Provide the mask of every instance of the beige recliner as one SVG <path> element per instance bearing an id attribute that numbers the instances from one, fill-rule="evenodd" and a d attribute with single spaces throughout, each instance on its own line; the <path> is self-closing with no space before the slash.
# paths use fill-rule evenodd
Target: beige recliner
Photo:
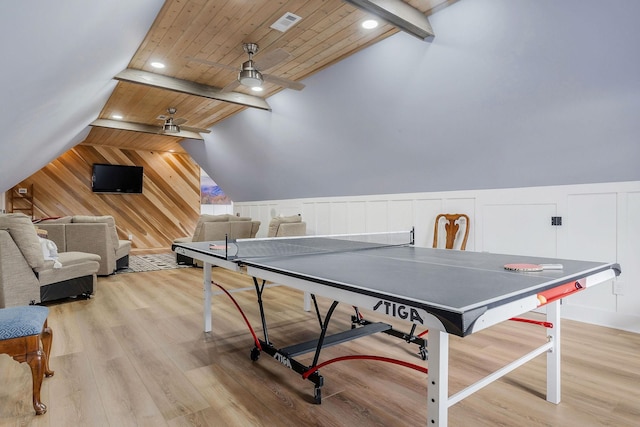
<path id="1" fill-rule="evenodd" d="M 259 221 L 253 221 L 247 217 L 240 217 L 228 214 L 220 215 L 210 215 L 202 214 L 198 221 L 193 236 L 182 237 L 174 240 L 174 243 L 182 243 L 208 241 L 221 241 L 227 239 L 233 239 L 254 238 L 258 232 L 261 222 Z M 176 260 L 178 264 L 182 264 L 202 266 L 201 262 L 180 254 L 176 254 Z"/>
<path id="2" fill-rule="evenodd" d="M 277 237 L 298 236 L 302 236 L 306 235 L 306 223 L 302 221 L 301 215 L 286 216 L 273 217 L 270 222 L 267 237 Z"/>
<path id="3" fill-rule="evenodd" d="M 100 256 L 91 253 L 77 252 L 63 252 L 55 253 L 53 246 L 38 237 L 36 230 L 29 217 L 21 213 L 0 214 L 0 308 L 41 303 L 68 297 L 93 294 L 97 282 L 96 274 L 100 265 Z"/>
<path id="4" fill-rule="evenodd" d="M 87 215 L 74 215 L 51 220 L 44 220 L 38 223 L 38 227 L 48 232 L 48 238 L 55 242 L 60 252 L 75 251 L 93 253 L 101 256 L 100 268 L 97 274 L 102 277 L 112 274 L 119 269 L 128 267 L 132 241 L 119 239 L 114 218 L 110 215 L 97 216 Z"/>

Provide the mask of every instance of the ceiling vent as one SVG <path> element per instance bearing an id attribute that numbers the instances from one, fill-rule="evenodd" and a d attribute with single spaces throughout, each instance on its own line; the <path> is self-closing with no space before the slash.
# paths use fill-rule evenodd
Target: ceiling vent
<path id="1" fill-rule="evenodd" d="M 289 29 L 301 20 L 302 18 L 299 16 L 289 12 L 287 12 L 280 18 L 270 26 L 270 28 L 283 32 L 287 31 Z"/>

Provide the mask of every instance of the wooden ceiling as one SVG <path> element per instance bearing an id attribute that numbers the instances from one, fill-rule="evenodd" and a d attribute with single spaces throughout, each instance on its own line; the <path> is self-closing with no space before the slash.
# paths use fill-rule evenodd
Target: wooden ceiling
<path id="1" fill-rule="evenodd" d="M 372 16 L 340 0 L 294 0 L 284 1 L 262 0 L 167 0 L 138 50 L 129 63 L 128 69 L 140 70 L 212 87 L 214 92 L 235 81 L 240 65 L 249 58 L 242 48 L 243 43 L 251 42 L 259 44 L 259 50 L 254 59 L 259 65 L 261 56 L 267 58 L 277 50 L 287 52 L 289 57 L 261 72 L 288 80 L 299 81 L 398 31 L 395 27 L 384 23 L 373 30 L 364 30 L 359 23 Z M 159 131 L 163 122 L 156 117 L 165 114 L 168 107 L 177 107 L 176 117 L 186 119 L 185 126 L 206 129 L 247 107 L 206 97 L 120 80 L 100 114 L 99 119 L 113 119 L 113 115 L 120 115 L 123 121 L 156 126 Z M 83 145 L 106 145 L 128 149 L 185 152 L 178 143 L 182 137 L 97 127 L 93 127 Z M 405 2 L 427 15 L 453 1 L 450 0 L 411 0 Z M 287 12 L 301 16 L 302 20 L 283 33 L 269 27 Z M 281 90 L 290 90 L 265 81 L 260 97 L 265 99 Z M 242 95 L 257 96 L 249 88 L 239 86 L 232 90 Z M 159 71 L 150 65 L 155 61 L 162 62 L 167 66 Z M 212 66 L 201 61 L 218 63 L 223 66 Z"/>

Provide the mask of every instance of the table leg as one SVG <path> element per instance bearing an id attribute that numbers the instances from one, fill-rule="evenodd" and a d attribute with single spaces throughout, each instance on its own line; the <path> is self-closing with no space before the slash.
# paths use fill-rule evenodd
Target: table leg
<path id="1" fill-rule="evenodd" d="M 307 312 L 311 311 L 311 294 L 308 292 L 304 292 L 303 306 L 303 310 Z"/>
<path id="2" fill-rule="evenodd" d="M 557 404 L 560 403 L 561 397 L 561 351 L 560 347 L 561 341 L 561 318 L 560 314 L 561 300 L 558 300 L 551 303 L 546 306 L 546 321 L 553 323 L 553 328 L 547 328 L 548 338 L 553 345 L 551 349 L 547 352 L 547 401 Z"/>
<path id="3" fill-rule="evenodd" d="M 204 314 L 204 332 L 212 332 L 212 311 L 211 307 L 212 295 L 211 274 L 212 266 L 210 263 L 204 262 L 203 269 L 203 274 L 204 304 L 203 310 Z"/>
<path id="4" fill-rule="evenodd" d="M 429 426 L 447 426 L 448 420 L 448 366 L 449 344 L 449 336 L 447 332 L 436 330 L 430 330 L 428 336 L 427 344 L 428 354 L 428 388 L 427 417 Z"/>

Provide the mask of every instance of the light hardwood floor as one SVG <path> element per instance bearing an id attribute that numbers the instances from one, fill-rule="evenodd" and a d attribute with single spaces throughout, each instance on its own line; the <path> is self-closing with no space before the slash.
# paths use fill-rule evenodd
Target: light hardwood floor
<path id="1" fill-rule="evenodd" d="M 202 332 L 202 269 L 178 269 L 152 272 L 121 274 L 99 279 L 97 292 L 92 300 L 67 301 L 50 306 L 49 323 L 54 333 L 51 364 L 56 376 L 43 380 L 42 399 L 49 411 L 43 416 L 34 417 L 31 402 L 31 380 L 28 366 L 0 356 L 0 426 L 337 426 L 414 426 L 426 424 L 426 375 L 405 368 L 373 361 L 349 361 L 328 366 L 321 371 L 325 379 L 322 405 L 312 405 L 313 385 L 264 354 L 257 362 L 250 362 L 251 337 L 231 302 L 223 294 L 214 298 L 214 333 L 206 337 Z M 640 426 L 640 335 L 571 321 L 562 322 L 563 343 L 562 404 L 554 405 L 545 401 L 545 359 L 543 355 L 452 407 L 449 412 L 451 426 Z M 544 328 L 510 321 L 466 338 L 451 337 L 450 394 L 544 342 Z M 316 335 L 318 324 L 315 314 L 302 311 L 302 293 L 283 287 L 275 287 L 264 292 L 271 340 L 281 347 Z M 422 364 L 412 345 L 378 334 L 325 350 L 321 360 L 347 354 L 377 354 Z M 256 329 L 260 330 L 259 316 L 253 291 L 233 293 Z M 252 285 L 246 276 L 214 269 L 214 280 L 232 288 Z M 330 329 L 348 328 L 351 308 L 340 304 Z M 321 299 L 324 310 L 329 305 Z"/>

